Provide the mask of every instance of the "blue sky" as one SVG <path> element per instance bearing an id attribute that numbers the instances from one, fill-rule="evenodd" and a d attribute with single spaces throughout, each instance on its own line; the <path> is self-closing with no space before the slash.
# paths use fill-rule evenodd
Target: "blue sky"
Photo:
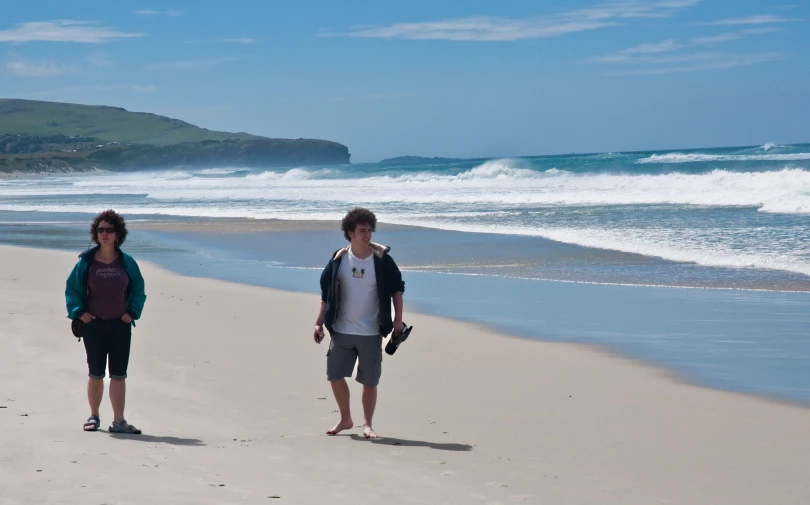
<path id="1" fill-rule="evenodd" d="M 433 156 L 486 157 L 782 143 L 810 142 L 810 5 L 803 1 L 770 2 L 749 0 L 501 1 L 390 2 L 262 1 L 129 2 L 47 1 L 5 4 L 0 22 L 0 97 L 114 105 L 176 117 L 207 128 L 292 138 L 325 138 L 347 144 L 356 163 L 405 154 Z"/>

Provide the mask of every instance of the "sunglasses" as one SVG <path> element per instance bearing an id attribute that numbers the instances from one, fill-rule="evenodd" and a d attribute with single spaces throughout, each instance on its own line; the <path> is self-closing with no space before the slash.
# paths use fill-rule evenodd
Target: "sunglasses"
<path id="1" fill-rule="evenodd" d="M 114 227 L 99 227 L 98 226 L 97 231 L 98 234 L 107 233 L 111 234 L 116 233 L 116 231 Z"/>

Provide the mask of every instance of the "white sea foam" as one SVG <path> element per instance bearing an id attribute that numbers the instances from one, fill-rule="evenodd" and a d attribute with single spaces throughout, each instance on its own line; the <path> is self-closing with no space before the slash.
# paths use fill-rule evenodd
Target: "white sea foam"
<path id="1" fill-rule="evenodd" d="M 482 226 L 461 221 L 443 220 L 429 223 L 419 216 L 385 216 L 385 221 L 394 224 L 427 226 L 433 228 L 456 231 L 545 237 L 555 241 L 595 248 L 606 249 L 655 257 L 678 262 L 686 262 L 715 267 L 756 268 L 789 271 L 810 276 L 810 258 L 800 252 L 787 252 L 782 248 L 777 250 L 767 244 L 760 244 L 752 250 L 746 251 L 729 246 L 734 242 L 730 239 L 723 241 L 715 240 L 720 236 L 729 234 L 723 230 L 714 230 L 713 240 L 706 240 L 706 234 L 693 234 L 686 230 L 674 230 L 663 228 L 625 228 L 619 229 L 597 228 L 566 228 L 490 225 Z"/>
<path id="2" fill-rule="evenodd" d="M 237 169 L 215 168 L 205 169 L 196 172 L 197 174 L 206 175 L 228 175 L 239 172 L 241 170 Z"/>
<path id="3" fill-rule="evenodd" d="M 778 242 L 780 236 L 754 230 L 743 239 L 730 235 L 721 239 L 694 229 L 691 215 L 675 225 L 652 226 L 605 223 L 603 229 L 586 220 L 578 223 L 573 212 L 611 212 L 601 207 L 638 206 L 638 221 L 644 223 L 647 206 L 667 205 L 757 209 L 762 213 L 810 214 L 810 170 L 797 168 L 760 172 L 717 170 L 700 174 L 678 173 L 636 175 L 624 173 L 577 173 L 550 167 L 531 168 L 515 160 L 493 160 L 459 173 L 450 169 L 426 170 L 418 173 L 356 170 L 349 168 L 318 169 L 298 168 L 246 172 L 245 177 L 233 177 L 237 169 L 189 170 L 111 174 L 54 175 L 40 178 L 0 180 L 0 211 L 27 211 L 97 213 L 99 208 L 113 207 L 128 215 L 148 214 L 199 217 L 263 218 L 312 220 L 337 219 L 352 205 L 372 206 L 383 221 L 457 230 L 544 236 L 553 240 L 716 266 L 750 266 L 781 269 L 810 275 L 810 256 L 806 247 L 807 225 L 784 230 L 785 243 Z"/>
<path id="4" fill-rule="evenodd" d="M 765 172 L 736 172 L 720 170 L 699 174 L 674 173 L 653 175 L 635 175 L 602 173 L 576 174 L 564 171 L 546 172 L 511 167 L 502 163 L 490 163 L 453 175 L 426 172 L 391 176 L 341 178 L 297 168 L 285 171 L 268 171 L 243 177 L 193 177 L 186 172 L 132 173 L 113 176 L 87 176 L 83 178 L 38 180 L 35 184 L 0 184 L 0 196 L 17 196 L 142 195 L 159 206 L 183 202 L 215 203 L 226 208 L 245 204 L 257 212 L 268 206 L 291 203 L 318 206 L 326 204 L 342 205 L 351 203 L 413 205 L 425 204 L 445 206 L 463 205 L 467 211 L 492 210 L 474 208 L 482 206 L 532 207 L 537 206 L 653 205 L 658 204 L 755 207 L 762 212 L 787 213 L 810 213 L 810 171 L 794 168 Z"/>
<path id="5" fill-rule="evenodd" d="M 726 246 L 731 242 L 708 241 L 703 237 L 691 236 L 687 233 L 674 233 L 670 230 L 654 229 L 606 229 L 584 228 L 582 229 L 546 229 L 536 230 L 537 234 L 553 240 L 580 245 L 657 257 L 680 262 L 693 262 L 701 265 L 720 267 L 748 267 L 791 271 L 810 276 L 810 261 L 798 255 L 787 254 L 783 251 L 769 250 L 766 244 L 754 250 L 743 251 Z M 724 233 L 718 230 L 718 234 Z"/>
<path id="6" fill-rule="evenodd" d="M 184 206 L 154 206 L 102 204 L 103 205 L 85 204 L 47 205 L 29 204 L 10 204 L 0 203 L 0 211 L 25 212 L 72 213 L 97 214 L 101 207 L 113 207 L 120 213 L 126 215 L 156 215 L 190 217 L 219 218 L 276 219 L 283 220 L 339 220 L 345 214 L 345 210 L 326 212 L 316 210 L 235 208 Z"/>
<path id="7" fill-rule="evenodd" d="M 698 153 L 668 153 L 666 154 L 654 154 L 646 158 L 639 159 L 637 163 L 644 164 L 653 163 L 662 164 L 706 162 L 759 161 L 795 161 L 810 160 L 810 153 L 775 154 L 755 155 L 722 155 Z M 764 145 L 763 149 L 767 150 Z"/>

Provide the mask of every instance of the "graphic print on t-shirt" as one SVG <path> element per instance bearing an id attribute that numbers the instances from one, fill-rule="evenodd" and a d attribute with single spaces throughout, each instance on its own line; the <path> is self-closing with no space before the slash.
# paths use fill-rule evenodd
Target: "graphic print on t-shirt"
<path id="1" fill-rule="evenodd" d="M 87 302 L 87 310 L 96 317 L 104 319 L 120 318 L 127 310 L 126 292 L 129 285 L 129 278 L 123 266 L 123 262 L 120 255 L 114 261 L 108 264 L 95 260 L 91 263 L 88 282 L 89 286 L 89 296 Z"/>
<path id="2" fill-rule="evenodd" d="M 99 267 L 94 270 L 94 274 L 97 279 L 110 279 L 116 277 L 122 277 L 123 273 L 120 268 L 116 267 L 106 266 L 108 267 Z"/>
<path id="3" fill-rule="evenodd" d="M 334 326 L 335 331 L 342 333 L 370 336 L 379 334 L 379 303 L 373 253 L 363 259 L 357 257 L 350 250 L 344 255 L 340 265 L 338 275 L 340 295 L 340 303 L 337 319 Z"/>

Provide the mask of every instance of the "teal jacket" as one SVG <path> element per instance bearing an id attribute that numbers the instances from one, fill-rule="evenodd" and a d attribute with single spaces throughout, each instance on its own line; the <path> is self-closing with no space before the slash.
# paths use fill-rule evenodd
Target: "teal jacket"
<path id="1" fill-rule="evenodd" d="M 84 252 L 79 256 L 79 260 L 67 280 L 65 293 L 68 316 L 71 320 L 79 318 L 86 312 L 85 308 L 88 294 L 89 267 L 98 248 L 98 246 Z M 128 307 L 127 312 L 134 321 L 140 318 L 146 298 L 144 281 L 136 261 L 129 255 L 119 250 L 122 256 L 124 268 L 130 279 L 129 286 L 127 290 L 127 301 Z"/>

